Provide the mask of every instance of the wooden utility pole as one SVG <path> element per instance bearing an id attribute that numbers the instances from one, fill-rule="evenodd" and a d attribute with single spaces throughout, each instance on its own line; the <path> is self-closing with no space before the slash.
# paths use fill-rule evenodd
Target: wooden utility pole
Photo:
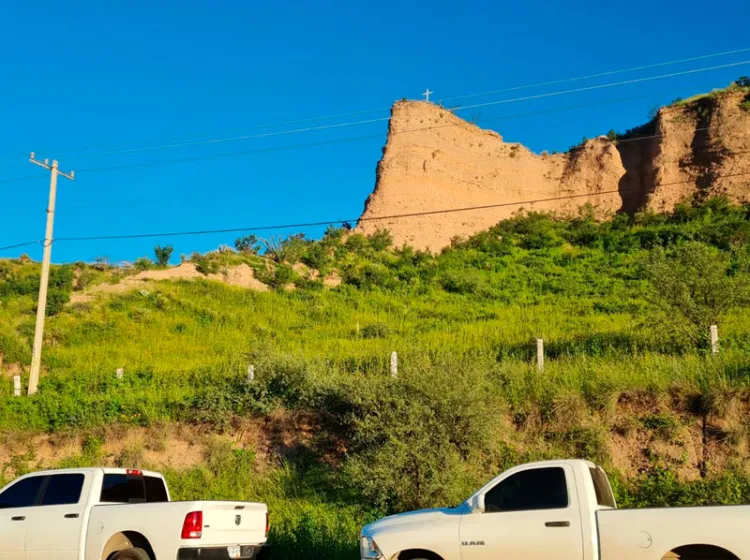
<path id="1" fill-rule="evenodd" d="M 35 158 L 33 151 L 30 155 L 30 162 L 40 166 L 50 171 L 50 187 L 43 255 L 36 323 L 28 392 L 29 396 L 37 392 L 41 365 L 44 323 L 46 314 L 47 296 L 53 238 L 53 232 L 56 198 L 57 176 L 60 175 L 71 180 L 74 180 L 74 172 L 66 173 L 59 171 L 57 161 L 53 160 L 50 166 L 49 160 L 40 161 Z"/>

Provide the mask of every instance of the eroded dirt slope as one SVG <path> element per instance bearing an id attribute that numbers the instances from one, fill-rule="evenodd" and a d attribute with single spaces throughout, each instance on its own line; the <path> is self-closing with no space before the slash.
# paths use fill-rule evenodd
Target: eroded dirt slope
<path id="1" fill-rule="evenodd" d="M 738 203 L 750 200 L 750 130 L 750 112 L 741 108 L 749 93 L 732 90 L 718 95 L 711 95 L 686 104 L 661 109 L 655 119 L 630 136 L 613 142 L 605 137 L 596 138 L 564 154 L 536 155 L 520 144 L 505 142 L 497 132 L 484 130 L 429 102 L 401 101 L 393 106 L 387 142 L 377 169 L 375 190 L 368 199 L 357 231 L 369 234 L 382 227 L 390 230 L 397 245 L 406 244 L 435 251 L 449 244 L 453 237 L 470 235 L 485 229 L 521 210 L 553 211 L 563 215 L 577 214 L 579 207 L 590 203 L 599 218 L 606 218 L 619 211 L 668 210 L 686 197 L 725 194 Z M 489 208 L 424 215 L 419 213 L 484 206 Z M 418 214 L 407 218 L 372 219 L 400 214 Z M 527 200 L 543 200 L 533 204 L 517 205 Z"/>

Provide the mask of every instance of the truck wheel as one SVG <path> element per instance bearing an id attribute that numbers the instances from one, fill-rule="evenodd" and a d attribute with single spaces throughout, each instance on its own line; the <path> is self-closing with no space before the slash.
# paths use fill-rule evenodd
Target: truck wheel
<path id="1" fill-rule="evenodd" d="M 147 552 L 140 548 L 129 548 L 117 552 L 110 557 L 109 560 L 151 560 Z"/>

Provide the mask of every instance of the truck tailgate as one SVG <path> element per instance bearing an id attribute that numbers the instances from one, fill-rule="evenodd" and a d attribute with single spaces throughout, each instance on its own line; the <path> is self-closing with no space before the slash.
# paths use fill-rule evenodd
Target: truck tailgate
<path id="1" fill-rule="evenodd" d="M 201 541 L 201 546 L 206 546 L 240 544 L 257 544 L 265 542 L 266 538 L 267 516 L 267 506 L 264 504 L 244 502 L 218 502 L 210 501 L 202 503 L 203 519 L 203 529 Z"/>

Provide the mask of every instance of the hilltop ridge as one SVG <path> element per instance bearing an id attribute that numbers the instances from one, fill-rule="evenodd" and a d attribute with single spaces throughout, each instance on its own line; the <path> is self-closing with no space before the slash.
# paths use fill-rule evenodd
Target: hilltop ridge
<path id="1" fill-rule="evenodd" d="M 576 215 L 581 206 L 590 205 L 599 219 L 621 211 L 632 213 L 640 210 L 671 211 L 681 200 L 721 195 L 741 204 L 750 200 L 750 185 L 745 174 L 750 172 L 750 112 L 747 107 L 750 90 L 735 86 L 662 108 L 650 122 L 615 139 L 603 135 L 560 154 L 536 154 L 520 144 L 507 142 L 496 132 L 475 126 L 438 105 L 421 101 L 399 101 L 393 105 L 386 144 L 377 169 L 375 190 L 368 198 L 357 230 L 368 235 L 381 227 L 390 230 L 396 244 L 438 250 L 448 245 L 454 237 L 467 237 L 519 212 L 519 201 L 545 200 L 525 206 L 525 210 L 553 212 L 563 216 Z M 379 216 L 499 205 L 490 208 L 396 219 L 373 220 Z"/>

